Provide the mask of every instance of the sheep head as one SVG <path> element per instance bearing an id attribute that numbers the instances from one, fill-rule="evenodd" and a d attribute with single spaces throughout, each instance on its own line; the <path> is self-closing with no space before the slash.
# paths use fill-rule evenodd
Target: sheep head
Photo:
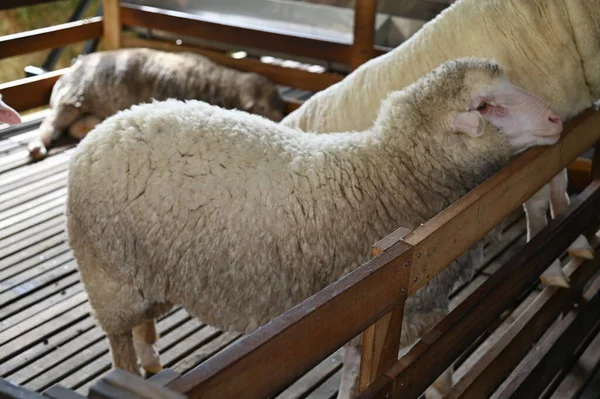
<path id="1" fill-rule="evenodd" d="M 563 129 L 562 122 L 557 112 L 533 94 L 512 84 L 505 75 L 501 67 L 494 62 L 488 60 L 466 59 L 460 59 L 452 62 L 454 67 L 462 70 L 463 75 L 461 88 L 458 93 L 459 103 L 463 110 L 456 110 L 448 115 L 453 130 L 465 133 L 472 137 L 479 137 L 484 133 L 486 122 L 493 125 L 508 139 L 509 143 L 517 153 L 535 145 L 551 145 L 557 142 Z"/>
<path id="2" fill-rule="evenodd" d="M 276 86 L 269 80 L 265 77 L 255 73 L 247 73 L 242 78 L 242 86 L 239 99 L 242 109 L 247 112 L 260 115 L 277 122 L 283 118 L 285 104 L 283 100 L 280 96 Z"/>

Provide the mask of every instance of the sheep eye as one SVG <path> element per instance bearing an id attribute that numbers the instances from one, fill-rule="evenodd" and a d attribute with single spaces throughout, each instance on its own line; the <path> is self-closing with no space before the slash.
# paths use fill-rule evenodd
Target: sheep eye
<path id="1" fill-rule="evenodd" d="M 486 102 L 482 102 L 476 109 L 479 111 L 481 111 L 485 110 L 488 106 L 488 105 Z"/>

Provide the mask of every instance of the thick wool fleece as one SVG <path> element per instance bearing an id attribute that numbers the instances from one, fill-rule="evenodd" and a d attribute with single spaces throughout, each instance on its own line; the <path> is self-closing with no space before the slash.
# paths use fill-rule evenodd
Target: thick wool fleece
<path id="1" fill-rule="evenodd" d="M 331 283 L 367 260 L 371 244 L 401 226 L 413 229 L 435 215 L 505 165 L 513 150 L 504 136 L 488 123 L 483 137 L 475 138 L 450 131 L 448 114 L 468 108 L 471 96 L 462 86 L 464 71 L 451 62 L 451 66 L 432 74 L 404 91 L 392 93 L 383 105 L 373 130 L 331 134 L 303 134 L 260 117 L 237 111 L 228 111 L 196 101 L 169 101 L 133 107 L 105 120 L 80 143 L 70 165 L 67 209 L 69 243 L 74 251 L 91 304 L 102 327 L 109 333 L 121 333 L 168 308 L 170 303 L 179 304 L 203 321 L 223 329 L 249 332 Z M 448 294 L 458 277 L 470 278 L 470 268 L 461 269 L 469 255 L 465 254 L 458 262 L 441 273 L 408 302 L 407 312 L 447 307 Z M 488 74 L 498 73 L 497 67 L 491 65 Z"/>
<path id="2" fill-rule="evenodd" d="M 600 98 L 600 2 L 595 0 L 459 0 L 425 25 L 422 29 L 397 48 L 364 64 L 342 81 L 315 95 L 283 120 L 281 124 L 314 132 L 330 132 L 367 129 L 372 125 L 382 101 L 390 91 L 402 89 L 447 60 L 469 56 L 488 58 L 499 62 L 513 83 L 535 94 L 559 112 L 563 120 L 569 119 L 590 106 L 594 100 Z"/>
<path id="3" fill-rule="evenodd" d="M 102 120 L 133 105 L 158 100 L 164 100 L 171 98 L 182 100 L 193 99 L 204 101 L 228 109 L 238 109 L 279 120 L 283 115 L 284 102 L 279 95 L 276 86 L 266 78 L 254 73 L 245 73 L 216 64 L 205 57 L 191 53 L 174 53 L 142 48 L 98 52 L 79 57 L 73 66 L 58 80 L 53 89 L 50 101 L 51 112 L 40 127 L 40 136 L 56 135 L 56 131 L 66 130 L 77 120 L 86 115 L 92 115 Z"/>

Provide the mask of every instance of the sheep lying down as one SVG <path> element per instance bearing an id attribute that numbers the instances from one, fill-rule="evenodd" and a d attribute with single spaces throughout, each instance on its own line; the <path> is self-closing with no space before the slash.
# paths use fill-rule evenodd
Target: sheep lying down
<path id="1" fill-rule="evenodd" d="M 498 64 L 486 60 L 463 59 L 447 62 L 402 91 L 392 92 L 383 103 L 373 127 L 367 131 L 330 134 L 301 133 L 258 116 L 194 101 L 167 101 L 135 106 L 103 121 L 80 143 L 71 160 L 68 184 L 67 218 L 68 239 L 75 256 L 96 320 L 108 335 L 114 366 L 139 374 L 136 353 L 146 371 L 155 372 L 162 368 L 153 345 L 157 338 L 154 320 L 177 303 L 204 322 L 222 329 L 248 333 L 327 286 L 368 260 L 370 245 L 401 226 L 412 229 L 431 218 L 504 166 L 515 152 L 537 145 L 553 145 L 563 129 L 555 111 L 531 94 L 509 83 Z M 439 274 L 407 301 L 403 345 L 419 336 L 448 312 L 448 294 L 456 281 L 470 278 L 474 269 L 473 259 L 481 257 L 482 245 L 478 245 Z"/>
<path id="2" fill-rule="evenodd" d="M 447 60 L 470 56 L 493 59 L 502 64 L 511 81 L 534 94 L 557 110 L 563 121 L 570 119 L 592 105 L 593 101 L 600 99 L 600 0 L 458 0 L 398 47 L 384 55 L 370 60 L 340 82 L 316 94 L 280 123 L 306 131 L 323 132 L 335 132 L 350 129 L 366 129 L 373 123 L 381 101 L 390 91 L 402 89 Z M 570 204 L 567 189 L 567 170 L 563 171 L 524 204 L 527 217 L 528 241 L 547 225 L 548 198 L 550 199 L 552 215 L 558 214 Z M 568 279 L 558 259 L 540 276 L 543 284 L 568 287 Z M 587 259 L 595 257 L 593 250 L 584 236 L 580 235 L 568 249 L 571 256 Z"/>
<path id="3" fill-rule="evenodd" d="M 51 112 L 40 126 L 38 138 L 29 143 L 29 153 L 34 160 L 44 158 L 51 143 L 67 130 L 73 138 L 81 139 L 99 122 L 121 110 L 127 109 L 132 105 L 171 98 L 182 100 L 196 99 L 225 108 L 242 110 L 264 116 L 277 121 L 283 117 L 284 103 L 273 83 L 263 76 L 253 73 L 246 73 L 227 68 L 214 63 L 205 57 L 191 53 L 172 53 L 143 48 L 135 48 L 101 52 L 80 56 L 72 67 L 57 82 L 53 88 L 50 101 Z"/>
<path id="4" fill-rule="evenodd" d="M 2 95 L 0 95 L 0 123 L 4 123 L 12 125 L 15 124 L 20 124 L 21 120 L 19 113 L 11 107 L 5 103 L 2 99 Z"/>

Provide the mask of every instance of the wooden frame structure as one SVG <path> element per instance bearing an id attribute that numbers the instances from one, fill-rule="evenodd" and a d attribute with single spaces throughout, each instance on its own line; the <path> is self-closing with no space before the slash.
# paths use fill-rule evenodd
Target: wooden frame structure
<path id="1" fill-rule="evenodd" d="M 183 375 L 166 370 L 146 380 L 115 369 L 94 386 L 88 395 L 92 398 L 265 398 L 279 391 L 357 335 L 363 333 L 362 357 L 360 381 L 361 398 L 416 398 L 507 309 L 535 283 L 543 270 L 581 233 L 592 236 L 600 227 L 600 128 L 600 112 L 588 110 L 567 124 L 564 135 L 556 145 L 531 149 L 434 218 L 413 231 L 400 228 L 374 245 L 371 260 L 330 286 L 317 293 L 242 340 Z M 353 45 L 344 45 L 210 23 L 191 16 L 123 4 L 116 0 L 104 0 L 104 17 L 74 22 L 0 38 L 0 58 L 100 37 L 107 49 L 143 46 L 176 51 L 195 51 L 227 66 L 261 73 L 278 83 L 314 91 L 321 90 L 342 79 L 343 75 L 328 72 L 314 73 L 264 64 L 254 59 L 236 60 L 219 51 L 197 47 L 123 36 L 123 25 L 147 27 L 241 45 L 260 42 L 264 49 L 346 63 L 354 68 L 384 51 L 373 46 L 375 0 L 357 0 Z M 508 262 L 426 335 L 401 359 L 397 359 L 401 326 L 405 301 L 459 255 L 481 238 L 568 164 L 578 185 L 586 188 L 566 211 L 555 219 L 516 256 Z M 482 397 L 496 389 L 561 312 L 567 314 L 544 338 L 542 344 L 546 350 L 544 358 L 526 358 L 526 373 L 505 385 L 501 397 L 529 397 L 539 391 L 548 370 L 557 370 L 566 352 L 559 345 L 574 345 L 591 327 L 600 323 L 600 277 L 585 285 L 599 269 L 600 260 L 590 261 L 573 260 L 565 267 L 573 285 L 569 290 L 546 288 L 477 365 L 453 390 L 451 398 Z M 22 111 L 47 104 L 53 84 L 66 70 L 58 71 L 1 85 L 0 91 L 7 102 Z M 0 397 L 37 397 L 41 395 L 0 380 Z M 57 385 L 42 394 L 47 397 L 66 399 L 81 396 Z M 593 145 L 599 149 L 591 162 L 576 158 Z M 595 238 L 590 241 L 598 248 L 600 240 Z M 299 105 L 289 102 L 288 111 Z"/>

